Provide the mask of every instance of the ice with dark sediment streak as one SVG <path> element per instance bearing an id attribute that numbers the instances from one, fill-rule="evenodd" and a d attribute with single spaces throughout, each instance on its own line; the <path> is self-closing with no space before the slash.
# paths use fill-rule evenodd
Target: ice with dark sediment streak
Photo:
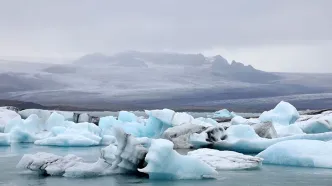
<path id="1" fill-rule="evenodd" d="M 142 168 L 145 164 L 145 157 L 148 151 L 148 147 L 150 146 L 150 139 L 146 138 L 136 138 L 131 135 L 125 133 L 120 129 L 116 129 L 117 133 L 116 137 L 118 146 L 111 145 L 101 150 L 101 157 L 94 163 L 85 162 L 80 158 L 74 155 L 68 155 L 63 157 L 52 154 L 41 152 L 34 154 L 28 154 L 24 155 L 16 167 L 23 169 L 26 169 L 37 172 L 41 174 L 62 176 L 69 177 L 86 177 L 103 176 L 115 174 L 132 173 L 138 173 L 137 168 Z"/>
<path id="2" fill-rule="evenodd" d="M 220 150 L 229 150 L 244 153 L 258 153 L 266 149 L 270 146 L 279 142 L 290 140 L 301 139 L 313 140 L 326 141 L 332 140 L 332 132 L 323 133 L 319 134 L 302 134 L 284 137 L 269 139 L 263 138 L 257 135 L 254 129 L 249 125 L 233 125 L 227 129 L 225 134 L 227 137 L 223 139 L 216 141 L 209 141 L 196 135 L 192 135 L 190 138 L 190 142 L 195 148 L 210 147 Z"/>
<path id="3" fill-rule="evenodd" d="M 203 149 L 200 149 L 188 152 L 188 156 L 191 156 L 197 158 L 206 163 L 217 170 L 238 170 L 251 169 L 255 169 L 259 168 L 262 164 L 263 159 L 262 158 L 246 155 L 232 151 L 222 151 L 211 149 L 201 148 Z"/>

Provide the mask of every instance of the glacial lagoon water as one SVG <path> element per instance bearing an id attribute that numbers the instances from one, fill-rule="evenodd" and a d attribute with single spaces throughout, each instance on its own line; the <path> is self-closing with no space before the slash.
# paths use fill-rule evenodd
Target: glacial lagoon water
<path id="1" fill-rule="evenodd" d="M 82 148 L 72 147 L 65 148 L 53 147 L 36 146 L 32 144 L 13 144 L 12 146 L 4 147 L 0 147 L 0 185 L 3 186 L 100 186 L 171 186 L 203 186 L 207 185 L 212 186 L 259 186 L 263 185 L 270 186 L 296 186 L 300 185 L 329 186 L 332 182 L 332 169 L 319 169 L 264 165 L 260 170 L 240 171 L 222 171 L 216 179 L 198 180 L 157 181 L 153 181 L 143 177 L 124 175 L 109 176 L 105 177 L 83 178 L 46 177 L 26 172 L 16 169 L 16 165 L 22 156 L 27 153 L 46 152 L 53 153 L 59 155 L 73 154 L 80 156 L 89 161 L 96 161 L 100 154 L 100 147 L 86 147 Z"/>

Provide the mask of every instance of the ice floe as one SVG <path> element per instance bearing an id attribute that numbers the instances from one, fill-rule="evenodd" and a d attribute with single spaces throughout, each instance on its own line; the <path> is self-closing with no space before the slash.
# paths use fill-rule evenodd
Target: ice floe
<path id="1" fill-rule="evenodd" d="M 288 141 L 281 142 L 271 146 L 256 156 L 264 159 L 264 163 L 269 164 L 285 165 L 292 166 L 311 167 L 328 168 L 332 168 L 332 162 L 331 158 L 332 148 L 332 143 L 328 142 L 313 140 L 292 140 Z"/>

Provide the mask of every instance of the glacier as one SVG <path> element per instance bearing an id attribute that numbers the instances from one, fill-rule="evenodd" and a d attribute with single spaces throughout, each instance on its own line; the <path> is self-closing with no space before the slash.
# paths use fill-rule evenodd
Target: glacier
<path id="1" fill-rule="evenodd" d="M 264 159 L 263 164 L 272 164 L 292 166 L 308 167 L 327 168 L 332 168 L 332 161 L 330 156 L 332 152 L 332 143 L 328 142 L 313 140 L 292 140 L 288 141 L 281 142 L 271 146 L 256 156 Z"/>

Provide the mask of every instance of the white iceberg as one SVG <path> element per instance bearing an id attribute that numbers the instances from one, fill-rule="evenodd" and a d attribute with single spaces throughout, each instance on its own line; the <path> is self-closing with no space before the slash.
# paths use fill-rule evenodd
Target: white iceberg
<path id="1" fill-rule="evenodd" d="M 111 145 L 101 150 L 101 157 L 95 162 L 85 162 L 80 158 L 74 155 L 68 155 L 63 157 L 52 154 L 41 152 L 34 154 L 28 154 L 24 155 L 16 167 L 23 169 L 28 169 L 32 171 L 35 171 L 41 174 L 71 177 L 90 177 L 101 176 L 124 173 L 138 173 L 137 168 L 141 168 L 146 165 L 144 160 L 148 150 L 146 147 L 150 146 L 150 139 L 146 138 L 135 138 L 132 136 L 123 132 L 122 129 L 116 128 L 117 136 L 117 140 L 118 146 Z"/>
<path id="2" fill-rule="evenodd" d="M 286 125 L 293 124 L 300 116 L 297 110 L 294 106 L 287 102 L 281 101 L 275 108 L 269 111 L 266 111 L 261 114 L 259 118 L 259 120 L 263 122 L 267 122 L 269 121 L 273 123 L 277 123 L 282 125 Z"/>
<path id="3" fill-rule="evenodd" d="M 54 176 L 77 177 L 92 177 L 109 175 L 119 173 L 113 171 L 110 164 L 108 164 L 105 160 L 101 159 L 93 163 L 83 162 L 83 159 L 74 155 L 70 154 L 65 156 L 59 156 L 52 154 L 43 152 L 39 152 L 35 154 L 25 154 L 21 159 L 17 165 L 17 168 L 22 169 L 26 169 L 35 172 L 39 174 Z"/>
<path id="4" fill-rule="evenodd" d="M 202 148 L 204 149 L 199 149 L 194 151 L 188 152 L 188 156 L 191 156 L 196 158 L 199 159 L 217 170 L 237 170 L 252 169 L 256 169 L 260 167 L 262 163 L 263 159 L 261 158 L 251 156 L 231 151 L 221 151 L 212 149 L 208 149 Z"/>
<path id="5" fill-rule="evenodd" d="M 195 134 L 190 137 L 190 142 L 194 147 L 199 148 L 205 147 L 209 146 L 219 150 L 227 150 L 239 152 L 244 153 L 258 153 L 266 149 L 270 146 L 279 142 L 298 139 L 305 139 L 312 140 L 327 141 L 332 140 L 332 132 L 330 132 L 319 134 L 302 134 L 290 136 L 271 139 L 262 138 L 257 135 L 255 131 L 252 126 L 246 125 L 233 125 L 226 130 L 226 136 L 224 139 L 214 142 L 208 141 L 205 139 L 195 135 Z"/>
<path id="6" fill-rule="evenodd" d="M 145 160 L 147 162 L 147 166 L 142 169 L 137 169 L 141 172 L 149 174 L 149 179 L 199 179 L 212 177 L 218 174 L 215 169 L 202 161 L 194 157 L 181 155 L 173 150 L 173 143 L 167 140 L 161 139 L 156 139 L 151 141 L 152 142 Z"/>
<path id="7" fill-rule="evenodd" d="M 321 133 L 328 132 L 332 131 L 332 116 L 330 112 L 324 112 L 324 113 L 313 116 L 309 118 L 295 123 L 303 132 L 310 134 Z"/>
<path id="8" fill-rule="evenodd" d="M 99 127 L 94 124 L 90 123 L 74 123 L 70 122 L 66 121 L 68 122 L 63 122 L 66 124 L 60 124 L 56 126 L 51 129 L 51 135 L 39 140 L 37 140 L 34 142 L 36 145 L 59 146 L 95 146 L 100 144 L 102 140 L 102 137 L 100 136 L 101 130 Z M 64 125 L 68 127 L 60 126 Z"/>
<path id="9" fill-rule="evenodd" d="M 74 113 L 73 112 L 61 111 L 41 110 L 43 109 L 27 109 L 19 111 L 19 113 L 22 117 L 23 118 L 27 118 L 31 115 L 34 114 L 38 116 L 43 122 L 44 123 L 46 122 L 49 117 L 50 117 L 53 112 L 57 112 L 56 113 L 61 115 L 66 119 L 64 120 L 72 121 Z"/>
<path id="10" fill-rule="evenodd" d="M 281 142 L 271 146 L 256 156 L 264 159 L 263 163 L 270 164 L 284 165 L 291 166 L 311 167 L 326 168 L 332 168 L 332 161 L 331 157 L 332 151 L 332 143 L 328 142 L 313 140 L 292 140 L 288 141 Z"/>
<path id="11" fill-rule="evenodd" d="M 262 123 L 257 119 L 252 119 L 254 118 L 248 119 L 246 119 L 241 116 L 236 116 L 233 118 L 232 119 L 230 123 L 231 125 L 235 125 L 244 124 L 251 125 L 259 123 Z"/>
<path id="12" fill-rule="evenodd" d="M 238 116 L 233 112 L 231 112 L 226 109 L 221 109 L 223 110 L 216 111 L 213 115 L 212 117 L 215 118 L 234 118 L 232 117 Z"/>
<path id="13" fill-rule="evenodd" d="M 8 123 L 11 120 L 17 117 L 20 117 L 20 115 L 14 111 L 6 109 L 7 108 L 0 108 L 0 133 L 5 131 L 5 127 Z"/>
<path id="14" fill-rule="evenodd" d="M 49 175 L 60 176 L 64 174 L 66 169 L 71 166 L 72 166 L 76 163 L 82 161 L 82 159 L 74 155 L 70 154 L 64 157 L 55 155 L 53 154 L 43 152 L 39 152 L 35 154 L 25 154 L 21 159 L 17 165 L 17 168 L 22 169 L 27 169 L 29 170 L 38 172 L 40 174 L 45 174 Z"/>

